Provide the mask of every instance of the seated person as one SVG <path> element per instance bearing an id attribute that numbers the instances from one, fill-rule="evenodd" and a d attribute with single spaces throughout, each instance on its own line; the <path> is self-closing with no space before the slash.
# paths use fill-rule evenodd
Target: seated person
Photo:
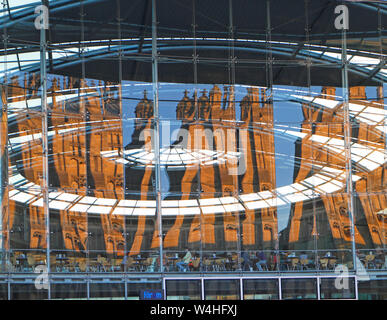
<path id="1" fill-rule="evenodd" d="M 266 266 L 267 262 L 266 256 L 265 255 L 263 251 L 261 251 L 257 254 L 257 258 L 259 259 L 257 263 L 256 264 L 257 267 L 259 271 L 263 271 L 263 270 L 262 266 Z"/>
<path id="2" fill-rule="evenodd" d="M 192 256 L 192 255 L 188 248 L 186 248 L 186 253 L 184 257 L 183 256 L 182 261 L 177 262 L 176 265 L 178 267 L 179 271 L 186 272 L 187 270 L 187 268 L 191 260 Z"/>

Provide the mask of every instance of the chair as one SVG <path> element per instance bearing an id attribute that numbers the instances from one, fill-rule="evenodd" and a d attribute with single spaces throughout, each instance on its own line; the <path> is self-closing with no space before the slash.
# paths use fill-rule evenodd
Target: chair
<path id="1" fill-rule="evenodd" d="M 120 271 L 120 267 L 122 260 L 123 259 L 112 259 L 112 262 L 111 269 L 113 272 L 118 271 Z"/>
<path id="2" fill-rule="evenodd" d="M 100 255 L 98 255 L 97 258 L 98 269 L 100 269 L 97 271 L 101 271 L 102 270 L 106 272 L 105 266 L 104 268 L 106 258 L 104 258 Z"/>
<path id="3" fill-rule="evenodd" d="M 39 265 L 46 264 L 46 256 L 42 254 L 38 254 L 34 256 L 36 265 Z"/>
<path id="4" fill-rule="evenodd" d="M 89 258 L 89 265 L 88 265 L 90 273 L 91 272 L 99 272 L 100 270 L 100 263 L 94 258 Z M 74 258 L 74 265 L 78 264 L 77 263 L 77 262 Z"/>
<path id="5" fill-rule="evenodd" d="M 233 254 L 231 259 L 232 265 L 232 269 L 234 270 L 238 270 L 240 268 L 239 265 L 238 260 L 238 256 L 237 254 Z M 242 257 L 240 260 L 240 264 L 243 265 L 244 260 Z"/>
<path id="6" fill-rule="evenodd" d="M 326 270 L 328 267 L 329 260 L 327 258 L 324 258 L 320 259 L 320 266 L 321 268 Z"/>
<path id="7" fill-rule="evenodd" d="M 68 259 L 66 265 L 67 268 L 69 272 L 75 272 L 76 270 L 76 268 L 77 262 L 75 257 L 68 257 Z"/>
<path id="8" fill-rule="evenodd" d="M 52 270 L 56 270 L 57 272 L 56 268 L 56 264 L 57 264 L 56 260 L 56 256 L 54 255 L 50 255 L 50 269 Z"/>
<path id="9" fill-rule="evenodd" d="M 151 267 L 152 265 L 153 259 L 152 257 L 148 257 L 144 262 L 142 266 L 141 267 L 142 271 L 149 271 L 147 272 L 151 271 Z"/>
<path id="10" fill-rule="evenodd" d="M 102 265 L 105 272 L 108 272 L 106 271 L 111 270 L 112 266 L 112 265 L 108 259 L 104 257 L 102 257 Z"/>
<path id="11" fill-rule="evenodd" d="M 211 260 L 207 258 L 205 258 L 203 262 L 204 270 L 204 271 L 209 272 L 207 271 L 211 271 L 213 270 L 213 266 Z"/>
<path id="12" fill-rule="evenodd" d="M 299 260 L 298 258 L 295 258 L 291 259 L 291 264 L 292 270 L 297 270 L 299 267 Z"/>
<path id="13" fill-rule="evenodd" d="M 97 258 L 97 262 L 98 262 L 101 269 L 105 272 L 110 269 L 110 266 L 108 261 L 106 257 L 98 256 Z"/>
<path id="14" fill-rule="evenodd" d="M 214 269 L 217 271 L 226 271 L 225 265 L 226 259 L 222 258 L 217 258 L 219 259 L 215 259 Z"/>
<path id="15" fill-rule="evenodd" d="M 32 271 L 35 267 L 36 263 L 34 256 L 30 254 L 27 254 L 27 258 L 28 268 L 29 271 L 30 267 Z"/>
<path id="16" fill-rule="evenodd" d="M 82 259 L 83 260 L 79 260 L 78 264 L 80 272 L 86 272 L 87 268 L 87 266 L 86 261 Z"/>
<path id="17" fill-rule="evenodd" d="M 174 267 L 174 262 L 169 256 L 165 255 L 163 258 L 164 271 L 167 272 L 173 271 L 175 266 Z"/>
<path id="18" fill-rule="evenodd" d="M 200 258 L 197 258 L 193 260 L 192 263 L 192 267 L 194 271 L 199 271 L 200 269 Z"/>
<path id="19" fill-rule="evenodd" d="M 289 270 L 290 267 L 289 262 L 286 256 L 284 256 L 280 258 L 280 270 L 285 271 Z"/>
<path id="20" fill-rule="evenodd" d="M 300 259 L 300 263 L 302 271 L 303 270 L 308 270 L 309 268 L 308 269 L 309 260 L 307 259 Z"/>
<path id="21" fill-rule="evenodd" d="M 335 269 L 337 261 L 337 259 L 329 259 L 328 266 L 330 269 Z"/>
<path id="22" fill-rule="evenodd" d="M 126 270 L 129 271 L 138 271 L 136 267 L 136 264 L 134 259 L 133 258 L 133 257 L 128 256 L 126 262 Z"/>
<path id="23" fill-rule="evenodd" d="M 376 268 L 375 266 L 374 259 L 375 261 L 375 256 L 371 254 L 370 254 L 366 256 L 365 260 L 366 268 L 369 269 L 370 269 L 372 266 L 374 270 Z"/>
<path id="24" fill-rule="evenodd" d="M 17 261 L 16 256 L 12 255 L 11 257 L 10 255 L 10 260 L 12 267 L 13 270 L 10 271 L 17 271 L 19 268 L 18 262 Z"/>

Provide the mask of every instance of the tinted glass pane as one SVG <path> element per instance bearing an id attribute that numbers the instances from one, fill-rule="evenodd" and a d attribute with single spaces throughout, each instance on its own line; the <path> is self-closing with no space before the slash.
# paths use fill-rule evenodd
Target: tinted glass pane
<path id="1" fill-rule="evenodd" d="M 358 299 L 361 300 L 386 300 L 387 298 L 387 281 L 385 280 L 371 280 L 369 281 L 359 281 L 358 284 Z"/>
<path id="2" fill-rule="evenodd" d="M 240 284 L 239 280 L 205 280 L 204 284 L 205 286 L 205 300 L 234 300 L 240 298 Z"/>
<path id="3" fill-rule="evenodd" d="M 355 299 L 355 282 L 354 278 L 339 277 L 337 278 L 320 278 L 320 295 L 321 299 Z"/>
<path id="4" fill-rule="evenodd" d="M 282 299 L 286 300 L 289 299 L 293 300 L 296 299 L 317 299 L 317 279 L 305 279 L 299 278 L 297 279 L 282 279 L 281 281 L 282 295 Z"/>
<path id="5" fill-rule="evenodd" d="M 43 288 L 41 289 L 37 289 L 34 284 L 12 284 L 11 287 L 11 300 L 43 300 L 48 298 L 48 292 L 47 290 Z"/>
<path id="6" fill-rule="evenodd" d="M 129 281 L 127 284 L 127 299 L 130 300 L 139 300 L 140 298 L 141 290 L 149 290 L 156 289 L 161 290 L 162 286 L 161 282 L 153 282 L 149 281 L 139 282 Z"/>
<path id="7" fill-rule="evenodd" d="M 87 299 L 87 285 L 84 283 L 61 284 L 60 284 L 51 284 L 51 299 L 65 300 L 80 299 Z"/>
<path id="8" fill-rule="evenodd" d="M 166 284 L 167 300 L 201 300 L 201 281 L 195 280 L 167 280 Z"/>
<path id="9" fill-rule="evenodd" d="M 275 300 L 279 299 L 279 293 L 278 280 L 252 279 L 246 279 L 248 280 L 243 280 L 244 300 Z"/>
<path id="10" fill-rule="evenodd" d="M 125 285 L 122 283 L 90 283 L 90 299 L 99 300 L 97 299 L 110 300 L 120 300 L 125 298 Z"/>

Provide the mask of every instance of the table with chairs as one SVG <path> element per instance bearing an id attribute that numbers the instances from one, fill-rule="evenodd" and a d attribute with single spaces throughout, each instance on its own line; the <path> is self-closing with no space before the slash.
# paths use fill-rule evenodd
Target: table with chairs
<path id="1" fill-rule="evenodd" d="M 344 265 L 351 269 L 353 268 L 353 257 L 351 249 L 342 249 L 338 250 L 265 250 L 231 251 L 225 252 L 215 251 L 191 252 L 192 258 L 184 270 L 190 272 L 226 273 L 238 271 L 247 272 L 309 272 L 317 270 L 326 271 L 334 271 L 338 265 Z M 125 255 L 115 254 L 108 254 L 104 252 L 85 252 L 63 251 L 52 252 L 49 259 L 51 272 L 85 272 L 100 273 L 131 272 L 160 272 L 160 257 L 158 252 L 151 251 L 138 254 Z M 6 267 L 14 272 L 33 272 L 37 266 L 47 264 L 46 250 L 18 250 L 10 252 Z M 385 250 L 381 248 L 375 249 L 361 249 L 356 252 L 358 258 L 367 270 L 381 270 L 387 267 Z M 186 252 L 166 251 L 163 255 L 163 272 L 180 272 L 176 264 L 182 261 Z"/>
<path id="2" fill-rule="evenodd" d="M 370 249 L 357 250 L 357 256 L 366 269 L 371 270 L 376 270 L 387 269 L 387 261 L 386 250 L 381 248 L 375 248 L 377 249 L 369 250 Z"/>
<path id="3" fill-rule="evenodd" d="M 177 253 L 173 255 L 167 255 L 166 258 L 166 271 L 170 272 L 177 271 L 176 263 L 180 260 L 180 259 Z"/>

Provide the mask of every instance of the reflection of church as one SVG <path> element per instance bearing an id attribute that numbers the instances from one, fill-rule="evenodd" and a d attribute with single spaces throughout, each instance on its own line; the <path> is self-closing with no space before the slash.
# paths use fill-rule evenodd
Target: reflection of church
<path id="1" fill-rule="evenodd" d="M 379 118 L 373 116 L 383 112 L 384 106 L 383 97 L 371 102 L 367 100 L 365 87 L 351 87 L 349 94 L 351 115 L 356 115 L 356 120 L 351 123 L 351 132 L 352 138 L 351 149 L 354 199 L 353 206 L 355 225 L 355 241 L 358 248 L 369 248 L 382 247 L 387 243 L 386 220 L 382 213 L 386 207 L 386 194 L 385 165 L 380 166 L 368 164 L 368 159 L 375 160 L 377 151 L 371 152 L 367 157 L 368 147 L 377 150 L 385 151 L 385 136 L 380 128 L 384 127 L 384 121 L 378 123 Z M 317 239 L 319 248 L 327 248 L 350 249 L 351 233 L 351 223 L 348 211 L 348 203 L 349 199 L 344 187 L 338 191 L 323 194 L 314 204 L 310 202 L 297 202 L 292 208 L 290 220 L 284 238 L 284 246 L 297 249 L 313 249 L 313 241 Z M 345 172 L 346 162 L 344 146 L 339 142 L 343 141 L 344 131 L 342 105 L 338 104 L 333 110 L 323 110 L 316 108 L 310 108 L 306 103 L 303 107 L 304 120 L 301 132 L 305 132 L 311 138 L 299 140 L 301 143 L 296 143 L 296 158 L 300 158 L 300 165 L 295 170 L 294 181 L 299 182 L 312 175 L 325 164 L 341 169 Z M 335 88 L 324 87 L 320 98 L 331 100 L 335 93 Z M 378 97 L 382 97 L 382 86 L 377 89 Z M 319 142 L 321 148 L 317 148 L 314 142 Z M 384 163 L 382 158 L 378 164 Z"/>
<path id="2" fill-rule="evenodd" d="M 233 203 L 232 199 L 243 199 L 243 195 L 276 190 L 273 108 L 271 104 L 266 103 L 265 90 L 248 87 L 246 96 L 240 101 L 240 121 L 235 122 L 237 111 L 233 87 L 224 87 L 223 91 L 215 85 L 210 92 L 191 93 L 185 92 L 176 109 L 176 119 L 181 121 L 181 127 L 190 133 L 183 147 L 186 153 L 179 153 L 180 169 L 167 170 L 170 186 L 169 195 L 163 200 L 187 203 L 187 207 L 163 211 L 164 248 L 172 250 L 187 247 L 206 250 L 237 250 L 239 238 L 244 248 L 275 249 L 277 241 L 290 248 L 313 249 L 313 241 L 317 239 L 323 248 L 347 248 L 351 239 L 349 232 L 350 221 L 347 211 L 347 197 L 342 189 L 331 193 L 327 192 L 312 201 L 299 201 L 291 204 L 291 214 L 288 226 L 279 240 L 277 234 L 277 211 L 275 203 L 257 208 Z M 49 118 L 49 186 L 55 191 L 73 195 L 71 206 L 50 208 L 51 248 L 77 251 L 100 250 L 121 255 L 126 250 L 133 254 L 159 247 L 159 237 L 155 214 L 145 214 L 150 208 L 139 207 L 136 214 L 113 214 L 120 206 L 117 200 L 140 201 L 154 203 L 155 195 L 154 167 L 152 161 L 139 167 L 128 161 L 126 156 L 136 149 L 142 149 L 151 156 L 152 152 L 140 137 L 141 133 L 152 128 L 153 104 L 146 95 L 136 104 L 134 128 L 130 143 L 124 146 L 119 94 L 116 86 L 107 83 L 89 84 L 81 90 L 76 89 L 81 84 L 74 79 L 52 80 L 49 96 L 52 100 Z M 340 107 L 325 112 L 318 108 L 310 108 L 306 103 L 303 107 L 304 119 L 301 132 L 310 136 L 308 141 L 300 138 L 296 144 L 296 156 L 301 160 L 294 170 L 294 183 L 301 182 L 314 174 L 324 163 L 339 168 L 345 168 L 345 158 L 315 145 L 312 135 L 339 138 L 343 136 L 343 122 Z M 384 166 L 369 172 L 360 165 L 354 165 L 354 172 L 361 178 L 354 183 L 355 196 L 356 243 L 367 248 L 381 246 L 386 243 L 384 215 L 379 214 L 386 206 Z M 11 248 L 46 248 L 46 234 L 43 207 L 31 202 L 22 204 L 10 197 L 8 214 L 4 221 L 9 223 Z M 10 166 L 16 166 L 18 172 L 33 184 L 40 185 L 42 176 L 42 152 L 41 139 L 25 139 L 17 153 L 10 150 Z M 9 137 L 39 135 L 41 131 L 41 114 L 33 109 L 27 109 L 17 113 L 16 119 L 9 122 Z M 351 135 L 359 144 L 376 146 L 385 149 L 384 135 L 375 130 L 371 124 L 354 122 Z M 188 162 L 182 160 L 201 150 L 211 150 L 217 154 L 227 155 L 242 152 L 247 169 L 240 175 L 235 175 L 237 162 L 227 156 L 212 162 Z M 9 95 L 36 100 L 38 79 L 31 77 L 20 86 L 20 79 L 15 79 Z M 361 105 L 371 104 L 375 107 L 384 108 L 365 101 L 365 88 L 351 88 L 351 102 Z M 198 214 L 186 201 L 198 199 L 200 206 Z M 330 99 L 328 95 L 335 93 L 333 88 L 324 88 L 321 96 Z M 102 156 L 114 151 L 119 162 Z M 94 212 L 90 208 L 99 204 L 104 211 Z M 221 197 L 223 207 L 210 205 Z M 195 138 L 195 130 L 203 133 L 199 142 Z M 71 99 L 62 99 L 62 94 L 74 95 Z M 165 162 L 173 158 L 171 150 Z"/>

